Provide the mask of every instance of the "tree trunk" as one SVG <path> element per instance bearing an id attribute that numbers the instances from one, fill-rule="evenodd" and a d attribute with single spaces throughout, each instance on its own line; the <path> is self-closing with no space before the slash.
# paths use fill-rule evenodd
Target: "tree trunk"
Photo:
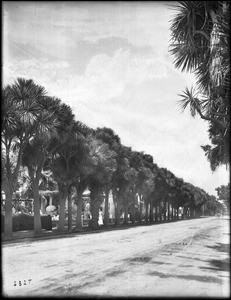
<path id="1" fill-rule="evenodd" d="M 34 205 L 34 234 L 37 235 L 41 234 L 41 224 L 40 207 L 40 203 L 39 188 L 39 184 L 38 180 L 34 180 L 33 187 Z"/>
<path id="2" fill-rule="evenodd" d="M 125 205 L 124 220 L 124 224 L 127 225 L 128 225 L 128 202 L 126 197 L 125 195 L 124 203 L 125 201 Z"/>
<path id="3" fill-rule="evenodd" d="M 145 201 L 145 222 L 148 223 L 149 219 L 149 202 L 147 198 Z"/>
<path id="4" fill-rule="evenodd" d="M 131 211 L 131 219 L 133 225 L 135 222 L 135 194 L 132 192 L 131 198 L 132 196 Z"/>
<path id="5" fill-rule="evenodd" d="M 171 221 L 175 220 L 174 219 L 174 211 L 173 204 L 171 204 Z"/>
<path id="6" fill-rule="evenodd" d="M 106 225 L 106 227 L 109 223 L 109 190 L 106 190 L 105 195 L 105 200 L 104 215 L 104 225 Z"/>
<path id="7" fill-rule="evenodd" d="M 72 229 L 72 205 L 71 192 L 68 192 L 68 231 L 71 231 Z"/>
<path id="8" fill-rule="evenodd" d="M 118 227 L 120 224 L 120 218 L 121 202 L 121 194 L 122 194 L 120 190 L 119 190 L 116 195 L 116 209 L 115 216 L 116 214 L 115 219 L 115 223 Z"/>
<path id="9" fill-rule="evenodd" d="M 158 222 L 158 206 L 156 202 L 155 207 L 155 222 Z"/>
<path id="10" fill-rule="evenodd" d="M 176 219 L 179 220 L 179 207 L 177 207 L 176 212 Z"/>
<path id="11" fill-rule="evenodd" d="M 181 216 L 181 219 L 185 219 L 185 212 L 186 210 L 184 206 L 183 209 Z"/>
<path id="12" fill-rule="evenodd" d="M 97 229 L 99 226 L 98 222 L 99 216 L 100 200 L 99 192 L 96 190 L 92 190 L 91 193 L 91 203 L 90 201 L 91 212 L 92 218 L 89 223 L 89 227 L 93 229 Z"/>
<path id="13" fill-rule="evenodd" d="M 65 230 L 65 205 L 67 196 L 67 192 L 64 192 L 62 197 L 60 194 L 59 199 L 60 210 L 59 217 L 59 226 L 58 224 L 59 231 L 64 232 Z"/>
<path id="14" fill-rule="evenodd" d="M 164 221 L 166 221 L 166 200 L 164 198 Z"/>
<path id="15" fill-rule="evenodd" d="M 5 191 L 6 198 L 5 202 L 5 206 L 4 231 L 4 236 L 9 237 L 13 236 L 12 235 L 13 227 L 12 207 L 12 205 L 13 189 L 8 188 L 10 189 L 6 190 Z"/>
<path id="16" fill-rule="evenodd" d="M 141 202 L 141 198 L 140 196 L 140 201 L 139 214 L 139 222 L 142 223 L 143 216 L 142 213 L 143 203 Z"/>
<path id="17" fill-rule="evenodd" d="M 150 223 L 153 223 L 153 199 L 150 199 Z"/>
<path id="18" fill-rule="evenodd" d="M 82 228 L 82 224 L 83 220 L 82 215 L 82 206 L 83 204 L 82 193 L 81 191 L 77 191 L 77 206 L 76 223 L 76 230 L 81 230 Z"/>
<path id="19" fill-rule="evenodd" d="M 170 200 L 168 198 L 168 216 L 167 214 L 168 218 L 168 221 L 170 221 Z"/>

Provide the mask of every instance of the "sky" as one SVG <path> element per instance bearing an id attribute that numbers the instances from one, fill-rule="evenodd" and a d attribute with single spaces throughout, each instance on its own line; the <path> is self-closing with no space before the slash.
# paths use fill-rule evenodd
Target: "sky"
<path id="1" fill-rule="evenodd" d="M 198 117 L 192 118 L 187 110 L 183 114 L 178 105 L 179 95 L 186 86 L 190 88 L 195 82 L 194 74 L 182 73 L 174 67 L 174 60 L 169 51 L 171 34 L 170 21 L 176 13 L 170 6 L 173 1 L 88 1 L 3 1 L 3 84 L 11 84 L 19 77 L 28 78 L 45 87 L 47 93 L 60 99 L 71 107 L 77 119 L 92 128 L 109 127 L 121 138 L 122 144 L 136 150 L 152 155 L 157 166 L 166 168 L 177 176 L 203 189 L 210 194 L 217 196 L 215 188 L 229 182 L 229 172 L 224 165 L 213 173 L 201 147 L 209 143 L 207 130 L 209 125 Z"/>

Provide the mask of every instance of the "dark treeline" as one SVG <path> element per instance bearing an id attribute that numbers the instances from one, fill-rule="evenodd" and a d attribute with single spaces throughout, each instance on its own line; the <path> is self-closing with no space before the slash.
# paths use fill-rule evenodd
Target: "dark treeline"
<path id="1" fill-rule="evenodd" d="M 72 218 L 73 214 L 72 199 L 74 195 L 77 206 L 75 229 L 81 231 L 82 221 L 83 192 L 88 188 L 90 192 L 90 204 L 92 218 L 89 227 L 98 228 L 98 219 L 100 206 L 104 200 L 104 224 L 109 225 L 108 200 L 111 192 L 115 206 L 115 224 L 120 225 L 122 212 L 124 216 L 123 223 L 128 224 L 128 214 L 132 223 L 143 222 L 143 210 L 146 223 L 159 222 L 163 220 L 177 220 L 179 213 L 179 207 L 183 208 L 183 218 L 196 217 L 201 215 L 203 205 L 203 213 L 214 214 L 219 208 L 219 202 L 216 201 L 216 197 L 210 195 L 202 189 L 176 176 L 168 169 L 158 167 L 152 156 L 143 152 L 138 152 L 122 144 L 119 136 L 110 128 L 101 128 L 93 129 L 76 120 L 71 108 L 56 97 L 48 96 L 44 87 L 38 85 L 32 80 L 19 78 L 11 85 L 5 86 L 2 90 L 2 188 L 6 198 L 4 204 L 5 236 L 12 236 L 12 206 L 14 193 L 20 189 L 21 193 L 33 198 L 34 222 L 34 232 L 38 235 L 41 231 L 41 198 L 54 194 L 59 207 L 59 231 L 65 231 L 66 210 L 65 205 L 67 200 L 68 206 L 68 230 L 72 230 Z"/>

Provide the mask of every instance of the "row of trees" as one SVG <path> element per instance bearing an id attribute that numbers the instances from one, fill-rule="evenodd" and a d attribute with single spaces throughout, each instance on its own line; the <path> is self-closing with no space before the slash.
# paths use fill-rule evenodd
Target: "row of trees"
<path id="1" fill-rule="evenodd" d="M 72 195 L 75 190 L 77 199 L 76 229 L 80 231 L 82 224 L 82 194 L 88 188 L 90 192 L 92 220 L 90 226 L 96 229 L 98 225 L 98 214 L 101 203 L 105 198 L 105 225 L 109 223 L 108 208 L 108 200 L 109 192 L 112 191 L 116 209 L 115 223 L 119 226 L 121 213 L 125 213 L 124 223 L 128 223 L 128 213 L 130 213 L 132 222 L 135 223 L 135 210 L 136 198 L 138 194 L 141 201 L 139 218 L 142 222 L 142 202 L 146 209 L 146 221 L 161 220 L 161 214 L 164 210 L 164 216 L 166 220 L 166 211 L 176 218 L 179 207 L 184 207 L 186 214 L 190 211 L 195 213 L 199 212 L 202 205 L 214 200 L 202 189 L 182 180 L 165 168 L 159 168 L 153 161 L 153 156 L 140 152 L 134 151 L 129 147 L 122 145 L 119 137 L 111 128 L 98 128 L 94 130 L 76 120 L 71 108 L 56 98 L 48 96 L 44 88 L 29 80 L 18 78 L 14 83 L 3 88 L 2 95 L 2 189 L 6 195 L 5 208 L 5 235 L 9 237 L 12 233 L 12 198 L 14 193 L 23 182 L 22 169 L 27 171 L 34 202 L 34 233 L 38 235 L 41 231 L 40 205 L 41 189 L 41 180 L 47 177 L 52 177 L 57 194 L 60 208 L 59 223 L 59 229 L 64 232 L 65 226 L 65 208 L 66 198 L 68 202 L 68 229 L 72 230 Z"/>

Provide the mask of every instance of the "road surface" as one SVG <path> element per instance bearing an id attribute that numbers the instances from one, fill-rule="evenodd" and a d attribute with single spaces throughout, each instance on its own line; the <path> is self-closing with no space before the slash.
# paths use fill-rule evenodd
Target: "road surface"
<path id="1" fill-rule="evenodd" d="M 229 273 L 229 217 L 209 217 L 204 218 L 122 229 L 118 230 L 90 233 L 46 240 L 23 241 L 2 245 L 2 261 L 3 293 L 8 296 L 91 296 L 172 296 L 185 296 L 226 297 L 230 296 Z"/>

